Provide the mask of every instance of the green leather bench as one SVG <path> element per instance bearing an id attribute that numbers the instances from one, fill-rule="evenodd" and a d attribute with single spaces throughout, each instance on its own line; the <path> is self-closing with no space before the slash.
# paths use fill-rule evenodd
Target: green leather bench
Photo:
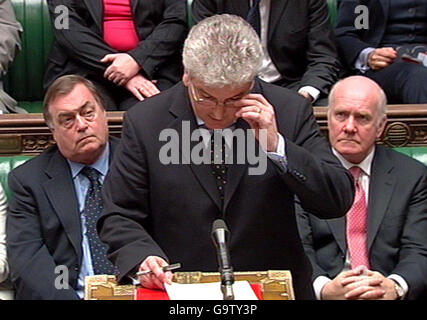
<path id="1" fill-rule="evenodd" d="M 7 180 L 9 172 L 29 159 L 33 157 L 31 156 L 2 156 L 4 157 L 0 157 L 0 183 L 2 186 L 5 192 L 7 198 L 10 199 L 10 195 L 11 197 L 10 191 L 8 187 Z"/>
<path id="2" fill-rule="evenodd" d="M 16 58 L 4 80 L 5 88 L 8 93 L 18 101 L 19 106 L 31 113 L 40 113 L 42 110 L 43 90 L 42 86 L 45 67 L 53 39 L 53 34 L 51 28 L 51 24 L 47 4 L 47 0 L 12 0 L 17 20 L 22 24 L 24 31 L 22 35 L 22 50 Z M 335 25 L 337 9 L 337 0 L 327 0 L 332 25 Z M 191 27 L 194 23 L 191 13 L 191 4 L 193 0 L 187 0 L 188 16 L 188 23 Z"/>
<path id="3" fill-rule="evenodd" d="M 0 158 L 0 183 L 5 191 L 6 197 L 9 199 L 11 195 L 10 191 L 8 187 L 7 182 L 8 174 L 11 170 L 20 165 L 29 159 L 30 159 L 34 156 L 4 156 Z M 394 149 L 405 154 L 423 163 L 427 166 L 427 147 L 403 147 Z"/>

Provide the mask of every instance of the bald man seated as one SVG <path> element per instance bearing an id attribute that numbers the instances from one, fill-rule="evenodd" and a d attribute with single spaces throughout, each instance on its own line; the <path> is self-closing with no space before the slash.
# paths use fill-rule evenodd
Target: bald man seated
<path id="1" fill-rule="evenodd" d="M 313 284 L 317 299 L 419 299 L 427 297 L 427 169 L 423 164 L 407 156 L 374 143 L 382 134 L 386 121 L 385 107 L 386 99 L 384 92 L 374 81 L 362 76 L 353 76 L 340 81 L 333 87 L 329 100 L 328 121 L 330 142 L 333 151 L 344 167 L 353 174 L 355 186 L 355 199 L 352 207 L 344 217 L 327 220 L 320 219 L 300 209 L 297 220 L 304 247 L 313 267 Z"/>

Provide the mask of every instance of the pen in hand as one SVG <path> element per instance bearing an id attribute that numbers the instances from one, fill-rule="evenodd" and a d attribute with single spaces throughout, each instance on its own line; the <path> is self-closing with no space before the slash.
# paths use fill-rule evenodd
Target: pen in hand
<path id="1" fill-rule="evenodd" d="M 171 264 L 163 267 L 161 268 L 163 272 L 171 271 L 177 269 L 181 267 L 181 264 L 179 263 L 174 263 L 176 264 Z M 140 271 L 135 274 L 138 276 L 139 276 L 151 274 L 154 273 L 150 270 L 146 270 L 144 271 Z"/>

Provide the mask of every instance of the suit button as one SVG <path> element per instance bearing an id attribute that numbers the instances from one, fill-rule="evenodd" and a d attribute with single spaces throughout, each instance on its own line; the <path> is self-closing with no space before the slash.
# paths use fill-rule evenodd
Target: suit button
<path id="1" fill-rule="evenodd" d="M 76 273 L 79 269 L 78 265 L 75 265 L 74 267 L 74 271 L 76 271 Z"/>

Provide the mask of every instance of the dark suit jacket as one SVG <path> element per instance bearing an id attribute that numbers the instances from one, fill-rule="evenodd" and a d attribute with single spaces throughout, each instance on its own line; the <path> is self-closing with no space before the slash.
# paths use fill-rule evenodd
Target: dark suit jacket
<path id="1" fill-rule="evenodd" d="M 427 294 L 427 170 L 424 165 L 408 157 L 390 149 L 381 146 L 377 146 L 372 166 L 368 205 L 368 246 L 371 269 L 378 271 L 384 275 L 397 274 L 403 277 L 409 285 L 408 299 L 415 299 L 423 292 Z M 312 262 L 314 271 L 313 278 L 323 275 L 332 279 L 343 270 L 347 251 L 345 233 L 345 217 L 331 220 L 321 220 L 305 212 L 299 212 L 298 221 L 300 232 L 306 252 Z"/>
<path id="2" fill-rule="evenodd" d="M 372 0 L 368 1 L 352 0 L 341 0 L 338 9 L 337 23 L 335 31 L 339 54 L 347 68 L 354 71 L 354 64 L 362 50 L 368 47 L 372 47 L 376 48 L 380 45 L 386 29 L 390 0 Z M 362 14 L 358 11 L 355 14 L 355 8 L 361 4 L 366 5 L 369 13 L 369 29 L 356 29 L 355 24 L 356 19 Z"/>
<path id="3" fill-rule="evenodd" d="M 272 0 L 268 30 L 268 52 L 276 68 L 284 78 L 276 83 L 280 85 L 295 88 L 291 85 L 299 81 L 298 89 L 303 86 L 311 86 L 316 88 L 325 95 L 329 92 L 330 88 L 337 80 L 339 65 L 332 28 L 330 23 L 326 1 L 322 0 L 301 0 L 297 1 L 287 0 Z M 246 19 L 249 8 L 249 0 L 198 0 L 192 2 L 194 19 L 198 21 L 211 15 L 227 13 L 238 15 Z"/>
<path id="4" fill-rule="evenodd" d="M 8 255 L 12 280 L 15 287 L 17 299 L 78 299 L 75 290 L 82 260 L 82 236 L 80 216 L 77 198 L 68 162 L 60 153 L 55 145 L 43 153 L 15 169 L 9 175 L 9 185 L 14 197 L 10 204 L 7 222 Z M 57 290 L 55 286 L 55 279 L 64 273 L 55 273 L 55 268 L 61 265 L 66 266 L 69 272 L 69 289 Z M 118 141 L 114 138 L 110 139 L 110 161 Z"/>
<path id="5" fill-rule="evenodd" d="M 102 78 L 108 65 L 99 61 L 107 54 L 118 53 L 103 41 L 103 11 L 102 0 L 48 0 L 52 24 L 59 15 L 54 11 L 57 6 L 65 5 L 69 11 L 69 29 L 52 28 L 55 36 L 55 40 L 49 58 L 49 62 L 44 83 L 46 89 L 57 77 L 68 74 L 78 74 L 84 76 L 90 75 Z M 169 82 L 171 86 L 179 81 L 182 74 L 181 49 L 187 32 L 186 9 L 186 0 L 131 0 L 132 10 L 134 17 L 136 30 L 141 41 L 136 48 L 128 52 L 138 63 L 143 70 L 139 71 L 148 79 L 165 80 Z"/>
<path id="6" fill-rule="evenodd" d="M 183 121 L 188 121 L 191 131 L 197 127 L 186 88 L 181 84 L 145 101 L 126 112 L 121 142 L 104 185 L 105 211 L 98 224 L 101 239 L 109 245 L 109 257 L 120 270 L 120 281 L 149 255 L 161 256 L 172 262 L 181 262 L 183 271 L 217 271 L 216 251 L 210 236 L 212 223 L 218 217 L 224 218 L 231 232 L 230 248 L 232 265 L 236 271 L 280 269 L 291 269 L 296 295 L 300 299 L 313 297 L 310 280 L 311 270 L 299 238 L 294 211 L 294 194 L 301 196 L 305 207 L 315 211 L 320 217 L 337 217 L 343 215 L 352 202 L 352 188 L 349 176 L 331 153 L 325 140 L 321 135 L 309 104 L 303 97 L 286 89 L 259 81 L 255 85 L 254 92 L 262 93 L 276 108 L 279 129 L 285 138 L 289 165 L 287 173 L 282 171 L 268 159 L 266 173 L 262 175 L 248 175 L 248 164 L 234 164 L 229 166 L 223 211 L 221 207 L 219 195 L 210 165 L 182 164 L 163 165 L 159 159 L 159 151 L 166 143 L 159 141 L 159 134 L 166 128 L 177 131 L 181 142 Z M 241 120 L 236 123 L 238 128 L 247 128 L 246 122 Z M 180 151 L 179 158 L 186 154 Z M 191 142 L 193 146 L 199 142 Z"/>

